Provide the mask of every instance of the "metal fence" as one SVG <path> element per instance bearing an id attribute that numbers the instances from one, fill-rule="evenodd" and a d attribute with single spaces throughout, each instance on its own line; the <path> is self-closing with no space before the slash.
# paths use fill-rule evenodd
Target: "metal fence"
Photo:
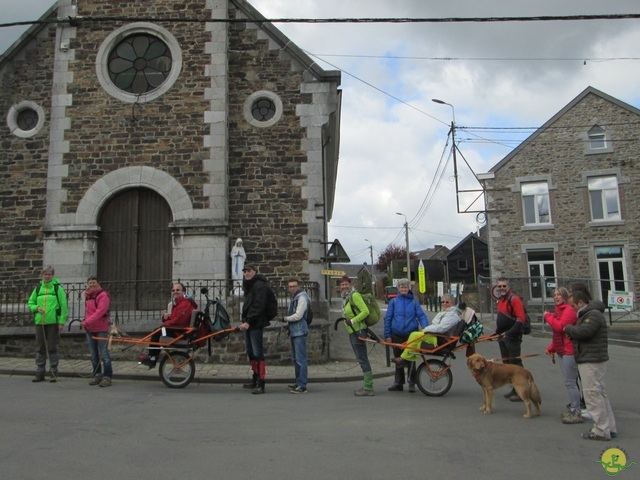
<path id="1" fill-rule="evenodd" d="M 601 297 L 602 281 L 598 279 L 571 277 L 542 277 L 515 277 L 507 279 L 512 291 L 521 297 L 533 322 L 538 322 L 544 325 L 542 318 L 546 311 L 553 311 L 554 307 L 553 291 L 557 287 L 564 287 L 571 291 L 572 284 L 581 283 L 586 285 L 595 300 Z M 477 285 L 481 312 L 494 313 L 495 301 L 491 295 L 491 290 L 497 282 L 497 278 L 483 277 L 479 276 Z M 628 309 L 616 308 L 609 308 L 605 313 L 609 318 L 610 323 L 624 321 L 640 321 L 640 306 L 634 302 L 633 307 Z M 636 282 L 625 281 L 624 285 L 625 291 L 632 293 L 639 291 Z M 601 300 L 608 306 L 608 297 Z"/>
<path id="2" fill-rule="evenodd" d="M 160 321 L 162 313 L 166 310 L 171 299 L 170 288 L 172 280 L 152 281 L 101 282 L 101 286 L 110 293 L 110 318 L 116 324 L 141 325 L 156 324 Z M 27 304 L 30 296 L 39 283 L 35 281 L 18 284 L 0 286 L 0 326 L 33 326 L 33 315 L 29 310 Z M 202 289 L 206 287 L 210 299 L 217 298 L 227 309 L 233 321 L 239 321 L 241 316 L 241 304 L 243 297 L 238 295 L 237 283 L 231 280 L 181 279 L 180 282 L 184 284 L 188 295 L 192 296 L 199 306 L 204 307 L 205 299 Z M 60 283 L 68 299 L 69 321 L 84 318 L 85 302 L 83 294 L 86 288 L 85 283 Z M 270 287 L 277 296 L 280 316 L 286 314 L 290 301 L 286 282 L 270 282 Z M 311 300 L 314 313 L 319 312 L 319 286 L 317 282 L 301 282 L 301 287 L 305 289 Z"/>

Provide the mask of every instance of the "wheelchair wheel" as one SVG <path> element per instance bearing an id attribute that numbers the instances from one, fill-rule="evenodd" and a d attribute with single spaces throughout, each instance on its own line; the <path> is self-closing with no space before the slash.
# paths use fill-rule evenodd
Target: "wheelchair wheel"
<path id="1" fill-rule="evenodd" d="M 187 353 L 175 351 L 164 355 L 159 364 L 159 373 L 162 381 L 168 388 L 184 388 L 192 381 L 195 375 L 195 363 Z"/>
<path id="2" fill-rule="evenodd" d="M 444 362 L 438 359 L 429 359 L 418 366 L 416 374 L 416 382 L 419 388 L 425 395 L 438 397 L 446 394 L 452 386 L 453 378 L 450 367 Z"/>

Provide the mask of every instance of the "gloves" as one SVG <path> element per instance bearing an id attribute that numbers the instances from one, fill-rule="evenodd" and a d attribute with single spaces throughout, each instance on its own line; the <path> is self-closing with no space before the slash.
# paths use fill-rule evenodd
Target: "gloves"
<path id="1" fill-rule="evenodd" d="M 516 320 L 513 326 L 507 331 L 505 335 L 510 339 L 514 339 L 522 335 L 522 333 L 523 323 L 517 320 Z"/>

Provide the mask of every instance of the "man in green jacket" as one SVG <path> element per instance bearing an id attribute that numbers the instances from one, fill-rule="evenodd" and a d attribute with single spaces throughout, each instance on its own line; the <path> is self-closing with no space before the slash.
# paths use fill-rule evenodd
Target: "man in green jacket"
<path id="1" fill-rule="evenodd" d="M 45 266 L 42 271 L 42 279 L 39 286 L 34 289 L 28 301 L 28 309 L 35 314 L 35 328 L 37 352 L 36 357 L 36 375 L 32 382 L 41 382 L 45 380 L 46 362 L 48 357 L 51 376 L 50 382 L 57 382 L 58 364 L 59 360 L 57 350 L 61 331 L 68 317 L 68 311 L 66 295 L 58 279 L 54 278 L 55 270 L 50 266 Z"/>

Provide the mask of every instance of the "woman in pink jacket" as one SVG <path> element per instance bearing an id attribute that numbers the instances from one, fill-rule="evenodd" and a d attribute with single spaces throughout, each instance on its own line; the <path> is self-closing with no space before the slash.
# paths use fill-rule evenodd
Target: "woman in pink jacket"
<path id="1" fill-rule="evenodd" d="M 85 331 L 90 353 L 93 370 L 93 377 L 89 385 L 98 385 L 101 387 L 109 387 L 112 383 L 112 365 L 109 353 L 107 340 L 109 332 L 109 318 L 110 298 L 108 292 L 102 289 L 96 277 L 92 276 L 87 279 L 87 288 L 84 294 L 86 303 L 85 308 L 85 317 L 81 324 Z M 101 338 L 105 340 L 96 340 L 96 338 Z"/>
<path id="2" fill-rule="evenodd" d="M 546 354 L 554 358 L 554 353 L 558 355 L 562 375 L 570 400 L 569 411 L 561 415 L 562 423 L 569 424 L 582 423 L 580 404 L 581 396 L 578 386 L 578 368 L 574 358 L 573 342 L 562 330 L 567 325 L 574 325 L 577 320 L 577 315 L 573 308 L 567 304 L 569 293 L 565 287 L 558 287 L 554 291 L 555 312 L 548 312 L 544 313 L 544 319 L 551 327 L 553 331 L 552 342 L 547 348 Z"/>

